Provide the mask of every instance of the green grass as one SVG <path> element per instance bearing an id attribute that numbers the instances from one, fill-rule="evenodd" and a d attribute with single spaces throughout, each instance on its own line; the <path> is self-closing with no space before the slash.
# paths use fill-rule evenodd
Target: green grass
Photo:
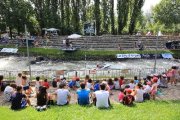
<path id="1" fill-rule="evenodd" d="M 85 59 L 85 55 L 87 56 L 87 60 L 95 60 L 112 61 L 117 60 L 116 58 L 116 54 L 128 54 L 132 53 L 143 54 L 157 54 L 168 53 L 172 53 L 175 58 L 180 58 L 180 50 L 157 50 L 159 51 L 151 50 L 145 50 L 141 51 L 137 50 L 121 50 L 123 51 L 115 50 L 80 50 L 73 52 L 65 52 L 61 50 L 57 49 L 47 48 L 36 48 L 32 47 L 34 48 L 29 48 L 30 54 L 30 56 L 42 56 L 53 59 L 66 60 L 83 60 Z M 26 55 L 26 47 L 21 47 L 17 48 L 19 49 L 18 53 L 22 55 Z M 0 46 L 0 48 L 6 47 L 4 46 Z M 14 47 L 12 46 L 5 46 L 8 47 Z"/>
<path id="2" fill-rule="evenodd" d="M 37 112 L 34 108 L 29 107 L 23 110 L 19 111 L 13 111 L 11 110 L 7 107 L 0 107 L 0 119 L 3 120 L 180 120 L 180 101 L 147 101 L 149 102 L 140 103 L 136 103 L 134 107 L 127 107 L 120 104 L 113 104 L 112 108 L 108 109 L 97 109 L 96 107 L 92 106 L 88 107 L 84 107 L 77 105 L 71 105 L 60 107 L 56 106 L 51 108 L 46 111 L 41 112 Z"/>

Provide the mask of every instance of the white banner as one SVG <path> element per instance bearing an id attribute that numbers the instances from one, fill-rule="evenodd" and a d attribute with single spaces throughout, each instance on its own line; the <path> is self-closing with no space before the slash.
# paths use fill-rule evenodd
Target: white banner
<path id="1" fill-rule="evenodd" d="M 2 52 L 9 53 L 17 53 L 18 49 L 16 48 L 4 48 L 0 51 Z"/>
<path id="2" fill-rule="evenodd" d="M 117 56 L 116 54 L 117 58 L 141 58 L 141 55 L 139 54 L 117 54 Z"/>

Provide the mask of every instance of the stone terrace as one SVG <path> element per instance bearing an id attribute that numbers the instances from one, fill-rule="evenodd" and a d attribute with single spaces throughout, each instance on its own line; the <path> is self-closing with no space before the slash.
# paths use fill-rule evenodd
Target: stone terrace
<path id="1" fill-rule="evenodd" d="M 72 41 L 73 46 L 82 49 L 90 49 L 101 50 L 105 49 L 112 50 L 117 50 L 118 48 L 118 44 L 120 44 L 121 48 L 124 50 L 128 50 L 137 49 L 135 45 L 136 42 L 138 41 L 142 41 L 143 45 L 144 45 L 145 49 L 155 49 L 156 47 L 156 42 L 157 40 L 158 49 L 166 49 L 165 43 L 168 41 L 180 41 L 180 36 L 161 36 L 157 38 L 157 36 L 142 36 L 124 35 L 115 35 L 117 36 L 109 35 L 106 35 L 102 36 L 85 36 L 81 38 L 75 39 L 70 39 L 71 43 Z M 47 45 L 47 46 L 55 48 L 58 48 L 63 47 L 63 39 L 67 38 L 67 36 L 58 36 L 60 37 L 55 37 L 50 39 L 50 41 Z M 12 40 L 11 43 L 16 44 L 17 42 L 17 40 Z M 44 45 L 45 47 L 45 44 Z"/>

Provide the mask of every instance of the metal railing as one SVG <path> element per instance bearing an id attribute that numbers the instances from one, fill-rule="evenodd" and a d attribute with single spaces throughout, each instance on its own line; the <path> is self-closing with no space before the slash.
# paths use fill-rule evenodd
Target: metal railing
<path id="1" fill-rule="evenodd" d="M 109 70 L 51 70 L 35 71 L 31 71 L 31 80 L 34 80 L 36 76 L 40 76 L 43 80 L 43 78 L 47 78 L 50 82 L 51 81 L 53 77 L 60 76 L 66 77 L 67 79 L 68 80 L 72 80 L 70 79 L 74 76 L 77 76 L 82 79 L 84 79 L 85 76 L 88 75 L 94 80 L 100 80 L 109 78 L 113 78 L 123 76 L 128 79 L 133 79 L 134 76 L 137 76 L 142 79 L 148 75 L 152 74 L 154 70 L 152 69 L 154 68 L 147 68 L 145 69 L 127 69 Z M 6 81 L 7 80 L 15 80 L 18 73 L 22 73 L 22 71 L 12 71 L 0 70 L 0 75 L 3 75 Z M 157 68 L 156 70 L 158 74 L 160 74 L 166 71 L 166 69 L 161 68 Z"/>

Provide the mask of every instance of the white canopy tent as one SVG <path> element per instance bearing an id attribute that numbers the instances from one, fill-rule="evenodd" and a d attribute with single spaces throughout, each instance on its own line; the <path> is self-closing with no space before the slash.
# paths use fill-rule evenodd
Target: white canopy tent
<path id="1" fill-rule="evenodd" d="M 76 34 L 71 34 L 73 35 L 69 35 L 68 38 L 73 39 L 81 38 L 83 36 Z"/>

